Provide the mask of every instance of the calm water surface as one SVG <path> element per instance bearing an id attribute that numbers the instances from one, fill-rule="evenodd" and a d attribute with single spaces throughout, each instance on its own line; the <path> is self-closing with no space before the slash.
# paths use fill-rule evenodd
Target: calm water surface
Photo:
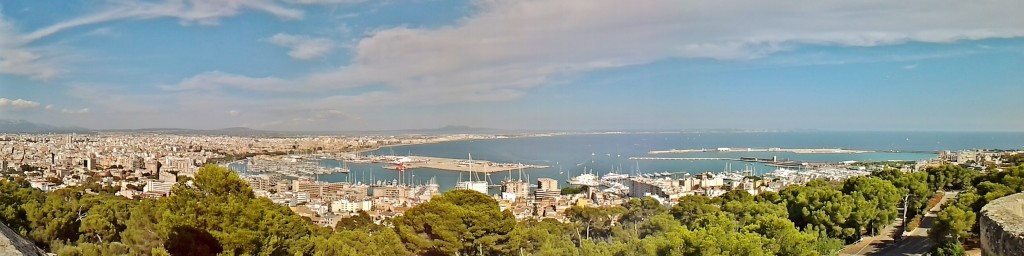
<path id="1" fill-rule="evenodd" d="M 631 173 L 638 169 L 644 172 L 694 173 L 723 171 L 729 162 L 735 171 L 749 166 L 761 173 L 776 169 L 757 163 L 712 160 L 694 161 L 648 160 L 628 160 L 631 156 L 646 156 L 651 150 L 718 148 L 835 148 L 886 151 L 860 154 L 800 154 L 780 152 L 660 154 L 656 157 L 722 157 L 731 158 L 748 157 L 789 159 L 807 161 L 849 161 L 921 160 L 935 157 L 935 152 L 942 150 L 985 149 L 1024 149 L 1024 133 L 905 132 L 766 132 L 762 133 L 677 133 L 576 135 L 490 140 L 479 140 L 390 147 L 363 154 L 371 155 L 413 155 L 465 159 L 469 153 L 476 160 L 551 166 L 543 169 L 527 169 L 523 171 L 531 181 L 544 176 L 565 181 L 568 176 L 577 176 L 585 170 L 602 174 L 612 171 Z M 347 164 L 352 173 L 323 175 L 319 179 L 326 181 L 357 181 L 366 183 L 375 180 L 392 180 L 398 178 L 398 171 L 382 169 L 383 164 Z M 451 189 L 461 179 L 469 179 L 468 174 L 434 169 L 417 169 L 404 173 L 404 179 L 421 183 L 434 177 L 443 191 Z M 498 184 L 510 174 L 503 172 L 476 176 Z M 338 160 L 322 160 L 324 166 L 341 166 Z M 512 177 L 518 177 L 519 173 L 512 173 Z"/>

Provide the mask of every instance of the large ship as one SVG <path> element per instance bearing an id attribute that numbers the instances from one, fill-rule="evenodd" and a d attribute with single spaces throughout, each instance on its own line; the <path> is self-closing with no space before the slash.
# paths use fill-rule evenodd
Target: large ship
<path id="1" fill-rule="evenodd" d="M 584 173 L 580 175 L 572 178 L 567 181 L 571 185 L 584 185 L 594 187 L 601 185 L 597 176 L 590 173 Z"/>
<path id="2" fill-rule="evenodd" d="M 606 181 L 613 181 L 622 180 L 630 178 L 630 176 L 631 175 L 612 172 L 610 172 L 601 177 L 601 180 Z"/>

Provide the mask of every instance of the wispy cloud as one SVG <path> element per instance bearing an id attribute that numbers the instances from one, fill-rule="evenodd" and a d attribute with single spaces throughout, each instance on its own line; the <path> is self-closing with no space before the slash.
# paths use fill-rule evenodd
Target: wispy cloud
<path id="1" fill-rule="evenodd" d="M 311 4 L 328 5 L 347 4 L 360 3 L 366 0 L 285 0 L 285 2 L 299 4 Z"/>
<path id="2" fill-rule="evenodd" d="M 176 84 L 159 86 L 165 90 L 176 91 L 203 90 L 216 90 L 224 88 L 232 88 L 255 91 L 295 91 L 295 88 L 291 88 L 295 83 L 284 79 L 269 77 L 258 78 L 221 72 L 222 71 L 210 71 L 184 79 Z"/>
<path id="3" fill-rule="evenodd" d="M 16 99 L 0 98 L 0 110 L 4 110 L 21 111 L 25 110 L 34 109 L 40 106 L 40 103 L 33 101 L 21 99 Z"/>
<path id="4" fill-rule="evenodd" d="M 19 32 L 13 23 L 6 19 L 3 15 L 3 9 L 0 7 L 0 74 L 6 74 L 30 77 L 36 79 L 49 79 L 55 76 L 59 73 L 57 66 L 53 64 L 51 60 L 41 55 L 38 49 L 27 46 L 25 41 L 21 39 Z"/>
<path id="5" fill-rule="evenodd" d="M 88 33 L 86 35 L 103 37 L 106 36 L 115 36 L 119 34 L 113 30 L 111 27 L 102 27 L 93 30 Z"/>
<path id="6" fill-rule="evenodd" d="M 83 108 L 79 109 L 61 109 L 61 113 L 68 114 L 86 114 L 90 112 L 90 109 L 88 108 Z"/>
<path id="7" fill-rule="evenodd" d="M 209 25 L 218 24 L 221 18 L 235 16 L 246 10 L 255 10 L 265 12 L 280 18 L 290 20 L 301 19 L 305 16 L 301 10 L 287 7 L 265 0 L 170 0 L 155 2 L 129 1 L 118 1 L 98 12 L 58 23 L 35 31 L 26 35 L 23 40 L 34 41 L 70 28 L 116 20 L 133 19 L 177 18 L 184 24 L 194 24 Z"/>
<path id="8" fill-rule="evenodd" d="M 851 47 L 867 47 L 915 42 L 944 43 L 953 41 L 1024 36 L 1024 18 L 1016 10 L 1024 9 L 1024 2 L 998 2 L 985 4 L 951 1 L 938 4 L 923 0 L 891 2 L 846 1 L 808 4 L 802 1 L 786 0 L 781 2 L 640 0 L 627 5 L 611 0 L 523 1 L 477 1 L 478 12 L 453 25 L 437 28 L 399 27 L 375 31 L 354 45 L 351 64 L 336 70 L 315 73 L 294 79 L 268 77 L 256 78 L 219 73 L 215 77 L 208 73 L 184 80 L 180 87 L 187 88 L 190 80 L 216 78 L 220 81 L 244 81 L 232 87 L 259 90 L 327 91 L 383 85 L 383 90 L 364 91 L 325 96 L 321 100 L 299 103 L 324 108 L 353 105 L 362 102 L 377 104 L 405 99 L 422 104 L 437 104 L 472 101 L 499 101 L 516 99 L 533 88 L 582 73 L 678 58 L 743 61 L 811 45 Z M 310 57 L 317 54 L 294 54 Z"/>
<path id="9" fill-rule="evenodd" d="M 301 35 L 292 35 L 283 33 L 279 33 L 267 39 L 270 43 L 291 49 L 288 53 L 289 56 L 296 59 L 307 60 L 323 57 L 331 52 L 334 47 L 334 42 L 328 39 Z"/>
<path id="10" fill-rule="evenodd" d="M 915 69 L 919 66 L 916 64 L 912 64 L 910 65 L 906 65 L 901 68 L 909 70 L 914 69 Z"/>
<path id="11" fill-rule="evenodd" d="M 52 58 L 40 54 L 39 46 L 31 46 L 34 42 L 72 28 L 119 20 L 144 20 L 162 18 L 174 18 L 185 24 L 213 25 L 218 24 L 222 18 L 236 16 L 248 10 L 263 12 L 285 20 L 297 20 L 305 17 L 302 10 L 269 0 L 166 0 L 164 1 L 110 1 L 107 5 L 99 7 L 98 11 L 43 27 L 28 33 L 20 33 L 15 25 L 3 17 L 3 9 L 0 7 L 0 73 L 42 79 L 50 79 L 61 73 L 61 66 Z M 99 28 L 89 33 L 93 35 L 109 35 L 112 31 L 108 28 Z"/>
<path id="12" fill-rule="evenodd" d="M 992 38 L 1024 37 L 1024 17 L 1016 12 L 1024 8 L 1024 2 L 1002 1 L 979 3 L 952 0 L 871 1 L 808 2 L 792 0 L 753 2 L 737 0 L 711 1 L 683 0 L 640 0 L 627 3 L 609 0 L 481 0 L 474 3 L 474 13 L 445 26 L 418 27 L 414 24 L 396 27 L 375 28 L 349 46 L 343 40 L 296 34 L 317 32 L 282 32 L 264 40 L 286 48 L 290 57 L 303 60 L 333 57 L 333 51 L 350 51 L 351 60 L 342 67 L 284 76 L 261 72 L 222 72 L 215 68 L 157 87 L 165 89 L 158 93 L 127 94 L 104 86 L 72 85 L 71 97 L 81 100 L 96 113 L 129 112 L 142 116 L 165 112 L 190 113 L 218 113 L 236 117 L 229 119 L 251 122 L 277 120 L 312 123 L 337 119 L 351 119 L 360 107 L 388 105 L 421 105 L 515 100 L 538 88 L 590 72 L 652 63 L 672 59 L 715 59 L 725 63 L 742 62 L 809 46 L 848 47 L 872 47 L 917 42 L 939 43 Z M 60 70 L 39 47 L 51 40 L 40 40 L 77 28 L 113 21 L 176 20 L 185 25 L 217 25 L 222 20 L 248 12 L 268 14 L 285 21 L 306 18 L 298 4 L 347 4 L 361 0 L 171 0 L 167 1 L 112 1 L 93 12 L 25 33 L 0 16 L 0 73 L 44 79 L 60 74 Z M 820 63 L 890 60 L 888 56 L 871 59 L 822 59 Z M 904 64 L 919 62 L 907 56 L 893 56 L 891 60 L 904 59 Z M 267 96 L 253 104 L 252 95 Z M 100 35 L 109 31 L 100 28 L 91 31 Z M 146 120 L 171 120 L 162 116 Z M 64 109 L 72 113 L 83 109 Z"/>

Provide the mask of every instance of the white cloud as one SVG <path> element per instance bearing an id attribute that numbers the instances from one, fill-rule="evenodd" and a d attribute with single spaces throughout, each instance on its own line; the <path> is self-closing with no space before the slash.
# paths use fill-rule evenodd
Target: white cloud
<path id="1" fill-rule="evenodd" d="M 497 101 L 515 99 L 533 88 L 596 70 L 643 64 L 674 58 L 707 58 L 728 61 L 743 61 L 809 45 L 866 47 L 914 42 L 944 43 L 965 40 L 1024 36 L 1024 16 L 1017 12 L 1024 8 L 1024 2 L 1008 1 L 979 3 L 947 0 L 938 2 L 923 0 L 899 1 L 847 1 L 809 2 L 792 0 L 770 1 L 696 1 L 644 0 L 624 2 L 609 0 L 489 0 L 477 2 L 478 12 L 452 25 L 438 28 L 399 27 L 376 31 L 354 44 L 351 64 L 336 70 L 316 73 L 295 79 L 269 77 L 255 78 L 222 73 L 200 75 L 183 81 L 180 88 L 188 88 L 192 80 L 209 79 L 220 81 L 205 83 L 254 90 L 333 91 L 372 86 L 378 90 L 344 93 L 298 104 L 310 108 L 328 108 L 401 102 L 432 104 L 472 101 Z"/>
<path id="2" fill-rule="evenodd" d="M 912 64 L 910 65 L 906 65 L 901 68 L 909 70 L 914 69 L 915 69 L 919 66 L 916 64 Z"/>
<path id="3" fill-rule="evenodd" d="M 25 76 L 36 79 L 50 79 L 58 74 L 58 68 L 48 59 L 38 53 L 38 49 L 26 46 L 26 42 L 21 38 L 16 27 L 3 16 L 1 8 L 0 10 L 0 74 L 8 74 L 12 75 Z"/>
<path id="4" fill-rule="evenodd" d="M 330 53 L 334 47 L 334 42 L 325 38 L 319 38 L 307 36 L 278 33 L 267 40 L 276 45 L 288 48 L 291 50 L 287 54 L 295 59 L 308 60 L 322 57 Z"/>
<path id="5" fill-rule="evenodd" d="M 261 11 L 286 20 L 302 19 L 304 15 L 303 11 L 280 4 L 270 0 L 169 0 L 156 2 L 142 1 L 111 1 L 108 5 L 98 8 L 99 11 L 44 27 L 27 34 L 21 34 L 12 23 L 5 19 L 0 8 L 0 73 L 46 80 L 54 77 L 60 73 L 59 65 L 50 57 L 41 55 L 39 47 L 29 47 L 33 42 L 71 28 L 118 20 L 135 19 L 177 18 L 182 24 L 194 24 L 209 25 L 218 24 L 221 18 L 235 16 L 247 10 Z M 110 35 L 113 31 L 107 28 L 100 28 L 88 33 L 94 35 Z"/>
<path id="6" fill-rule="evenodd" d="M 99 12 L 58 23 L 35 31 L 25 36 L 25 40 L 34 41 L 67 29 L 85 25 L 94 24 L 116 20 L 131 19 L 149 19 L 169 17 L 178 19 L 184 24 L 198 24 L 207 25 L 218 24 L 221 18 L 235 16 L 246 10 L 255 10 L 265 12 L 283 19 L 291 20 L 302 19 L 305 14 L 300 10 L 286 7 L 267 0 L 172 0 L 157 2 L 125 1 L 118 1 Z"/>
<path id="7" fill-rule="evenodd" d="M 503 90 L 521 91 L 548 83 L 560 77 L 601 69 L 648 63 L 669 58 L 708 58 L 724 60 L 741 60 L 755 58 L 805 45 L 823 45 L 864 47 L 909 42 L 948 42 L 967 39 L 1024 36 L 1024 16 L 1016 14 L 1024 4 L 1013 2 L 1000 2 L 987 5 L 949 1 L 941 4 L 921 1 L 882 2 L 854 1 L 811 3 L 800 1 L 666 1 L 650 0 L 632 1 L 628 4 L 609 0 L 545 1 L 496 1 L 479 2 L 479 13 L 453 26 L 436 29 L 396 28 L 379 31 L 359 42 L 355 49 L 353 65 L 339 71 L 315 76 L 325 80 L 371 84 L 383 83 L 408 91 L 430 89 L 460 95 L 487 93 Z"/>
<path id="8" fill-rule="evenodd" d="M 285 2 L 297 4 L 313 4 L 328 5 L 347 4 L 360 3 L 366 0 L 285 0 Z"/>
<path id="9" fill-rule="evenodd" d="M 86 114 L 90 112 L 90 109 L 88 108 L 83 108 L 79 109 L 61 109 L 61 113 L 68 114 Z"/>
<path id="10" fill-rule="evenodd" d="M 118 35 L 118 32 L 114 31 L 115 30 L 110 27 L 103 27 L 92 30 L 88 33 L 87 34 L 87 35 L 100 37 L 105 37 L 114 36 Z"/>
<path id="11" fill-rule="evenodd" d="M 165 85 L 161 87 L 167 90 L 177 91 L 190 90 L 214 90 L 222 88 L 237 88 L 246 90 L 261 91 L 284 91 L 295 90 L 288 87 L 294 83 L 283 79 L 270 77 L 262 78 L 256 78 L 217 71 L 211 71 L 187 78 L 174 85 Z"/>
<path id="12" fill-rule="evenodd" d="M 0 98 L 0 110 L 7 110 L 18 111 L 32 109 L 39 107 L 40 103 L 32 101 L 21 99 L 14 99 Z"/>
<path id="13" fill-rule="evenodd" d="M 227 112 L 229 116 L 234 117 L 236 117 L 240 115 L 240 111 L 236 110 L 231 110 Z"/>

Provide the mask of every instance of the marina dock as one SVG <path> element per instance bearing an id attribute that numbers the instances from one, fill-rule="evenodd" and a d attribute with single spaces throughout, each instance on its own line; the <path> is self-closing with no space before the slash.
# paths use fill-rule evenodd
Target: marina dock
<path id="1" fill-rule="evenodd" d="M 631 157 L 628 159 L 633 160 L 680 160 L 684 161 L 703 160 L 720 160 L 735 161 L 739 161 L 742 159 L 736 158 L 693 158 L 673 157 Z"/>
<path id="2" fill-rule="evenodd" d="M 630 157 L 629 160 L 663 160 L 686 161 L 737 161 L 750 162 L 763 163 L 768 166 L 791 168 L 804 168 L 810 166 L 818 166 L 824 164 L 829 164 L 826 162 L 820 162 L 798 161 L 774 158 L 755 158 L 751 157 L 729 158 L 699 157 Z"/>
<path id="3" fill-rule="evenodd" d="M 408 156 L 406 161 L 402 161 L 401 164 L 408 169 L 427 168 L 454 171 L 487 173 L 504 172 L 512 170 L 525 169 L 536 169 L 547 168 L 550 166 L 520 164 L 512 163 L 498 163 L 482 160 L 472 160 L 431 157 L 415 156 Z M 396 162 L 384 167 L 386 169 L 396 170 L 399 166 Z"/>

